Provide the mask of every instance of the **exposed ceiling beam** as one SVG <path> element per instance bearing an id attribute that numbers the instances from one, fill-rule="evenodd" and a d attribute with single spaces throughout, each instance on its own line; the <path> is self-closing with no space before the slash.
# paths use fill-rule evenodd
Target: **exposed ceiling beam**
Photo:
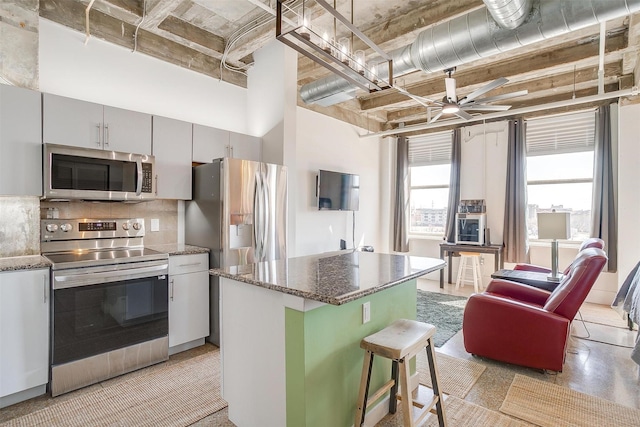
<path id="1" fill-rule="evenodd" d="M 480 69 L 462 67 L 456 72 L 455 77 L 460 87 L 468 86 L 470 82 L 485 81 L 490 81 L 500 77 L 540 70 L 573 63 L 591 57 L 598 57 L 598 40 L 592 41 L 578 45 L 574 43 L 551 51 L 539 53 L 535 55 L 518 55 L 509 60 L 500 62 Z M 406 101 L 407 97 L 397 92 L 378 93 L 360 98 L 362 111 L 379 108 Z M 443 82 L 442 77 L 427 80 L 407 88 L 408 91 L 415 95 L 427 97 L 434 93 L 440 93 Z M 626 48 L 626 34 L 621 33 L 608 38 L 606 44 L 606 53 Z"/>
<path id="2" fill-rule="evenodd" d="M 224 70 L 221 77 L 220 61 L 212 57 L 178 43 L 169 40 L 145 30 L 139 30 L 138 35 L 137 51 L 173 64 L 217 78 L 239 86 L 246 87 L 246 77 L 238 73 L 234 73 Z M 91 34 L 112 43 L 128 48 L 133 50 L 135 26 L 124 22 L 98 11 L 92 10 L 90 14 Z M 79 31 L 84 31 L 84 15 L 85 8 L 82 3 L 71 0 L 40 0 L 40 16 Z"/>
<path id="3" fill-rule="evenodd" d="M 171 14 L 179 4 L 182 1 L 168 0 L 146 0 L 146 11 L 144 21 L 141 26 L 141 28 L 152 30 L 158 27 L 162 21 L 171 16 Z"/>

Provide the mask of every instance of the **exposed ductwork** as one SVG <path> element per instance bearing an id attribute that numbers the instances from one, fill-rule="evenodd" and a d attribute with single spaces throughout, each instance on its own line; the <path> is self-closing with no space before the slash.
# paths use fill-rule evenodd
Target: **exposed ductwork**
<path id="1" fill-rule="evenodd" d="M 483 0 L 488 7 L 479 9 L 432 27 L 420 33 L 413 43 L 389 53 L 393 60 L 394 78 L 418 69 L 429 73 L 447 69 L 573 31 L 640 11 L 640 0 L 593 0 L 589 1 L 553 0 Z M 333 75 L 304 85 L 300 88 L 300 96 L 305 103 L 320 103 L 326 106 L 355 97 L 355 87 L 338 76 Z M 511 30 L 510 26 L 518 27 Z"/>

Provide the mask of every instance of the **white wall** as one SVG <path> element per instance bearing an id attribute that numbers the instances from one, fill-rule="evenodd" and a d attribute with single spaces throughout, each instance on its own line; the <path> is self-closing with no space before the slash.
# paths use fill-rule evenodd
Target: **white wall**
<path id="1" fill-rule="evenodd" d="M 387 243 L 380 230 L 381 215 L 380 166 L 380 151 L 383 144 L 379 138 L 359 139 L 358 134 L 364 130 L 303 108 L 298 108 L 297 123 L 297 172 L 290 177 L 297 180 L 297 220 L 295 225 L 298 231 L 295 246 L 296 256 L 338 250 L 340 238 L 346 240 L 348 249 L 352 247 L 352 213 L 341 211 L 318 211 L 315 188 L 318 170 L 323 169 L 360 175 L 360 202 L 359 209 L 356 213 L 356 246 L 371 245 L 378 251 Z"/>
<path id="2" fill-rule="evenodd" d="M 84 34 L 44 19 L 40 19 L 39 57 L 40 91 L 122 108 L 159 115 L 247 134 L 247 98 L 245 89 L 215 79 L 159 60 L 92 37 L 86 46 Z"/>

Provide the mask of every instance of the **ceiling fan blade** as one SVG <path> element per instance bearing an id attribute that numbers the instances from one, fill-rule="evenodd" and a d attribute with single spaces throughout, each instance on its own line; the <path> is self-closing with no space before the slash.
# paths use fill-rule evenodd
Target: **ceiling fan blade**
<path id="1" fill-rule="evenodd" d="M 440 113 L 439 113 L 430 120 L 429 123 L 433 123 L 437 121 L 443 114 L 441 111 Z"/>
<path id="2" fill-rule="evenodd" d="M 478 97 L 507 83 L 508 79 L 501 77 L 476 90 L 472 92 L 468 95 L 461 101 L 461 106 L 463 103 L 467 103 L 474 100 Z"/>
<path id="3" fill-rule="evenodd" d="M 477 99 L 473 102 L 478 103 L 483 103 L 492 102 L 500 100 L 510 99 L 516 97 L 527 95 L 529 93 L 528 90 L 523 90 L 519 91 L 513 92 L 494 96 Z M 460 104 L 463 105 L 467 103 L 465 98 L 465 100 L 461 101 Z"/>
<path id="4" fill-rule="evenodd" d="M 512 107 L 509 105 L 478 105 L 474 103 L 475 104 L 465 105 L 460 107 L 464 110 L 475 111 L 506 111 L 510 109 Z"/>
<path id="5" fill-rule="evenodd" d="M 458 112 L 454 113 L 457 116 L 465 120 L 470 120 L 472 117 L 473 116 L 468 113 L 467 113 L 463 110 L 459 110 Z"/>
<path id="6" fill-rule="evenodd" d="M 456 91 L 456 80 L 453 78 L 445 78 L 446 95 L 449 100 L 453 102 L 457 102 Z"/>

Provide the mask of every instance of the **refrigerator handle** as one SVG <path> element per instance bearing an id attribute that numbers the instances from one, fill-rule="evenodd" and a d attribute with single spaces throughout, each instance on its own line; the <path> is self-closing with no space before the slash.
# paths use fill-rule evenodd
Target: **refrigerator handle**
<path id="1" fill-rule="evenodd" d="M 256 262 L 260 261 L 261 256 L 259 247 L 260 233 L 260 211 L 260 200 L 262 191 L 261 186 L 260 178 L 259 174 L 255 174 L 254 190 L 253 213 L 253 227 L 254 249 L 254 259 Z"/>
<path id="2" fill-rule="evenodd" d="M 262 250 L 264 254 L 264 249 L 267 243 L 271 211 L 270 194 L 268 182 L 266 175 L 262 172 L 263 186 L 264 208 L 263 214 L 262 235 Z"/>

